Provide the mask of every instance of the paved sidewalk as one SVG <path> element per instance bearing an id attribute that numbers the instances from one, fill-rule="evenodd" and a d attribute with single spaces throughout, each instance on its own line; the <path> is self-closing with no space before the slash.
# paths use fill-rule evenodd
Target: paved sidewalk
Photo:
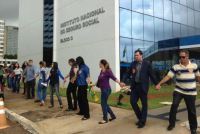
<path id="1" fill-rule="evenodd" d="M 137 121 L 133 111 L 126 110 L 112 107 L 113 112 L 117 115 L 117 119 L 111 122 L 101 125 L 98 124 L 99 121 L 102 120 L 102 112 L 100 104 L 89 103 L 90 108 L 90 112 L 91 118 L 85 121 L 81 121 L 82 116 L 75 115 L 79 111 L 72 111 L 68 112 L 64 110 L 67 109 L 67 100 L 64 96 L 62 98 L 64 109 L 60 109 L 59 106 L 58 101 L 56 96 L 54 96 L 55 107 L 50 109 L 48 107 L 50 104 L 49 96 L 47 96 L 47 100 L 44 106 L 40 107 L 38 103 L 33 103 L 34 99 L 29 100 L 25 100 L 21 94 L 13 94 L 5 88 L 5 107 L 21 115 L 30 120 L 38 125 L 38 127 L 48 134 L 77 134 L 81 133 L 88 134 L 113 134 L 111 133 L 120 134 L 177 134 L 190 134 L 190 131 L 183 127 L 177 124 L 175 129 L 170 132 L 165 129 L 168 125 L 168 121 L 161 119 L 152 116 L 148 117 L 146 126 L 142 129 L 138 129 L 135 125 Z M 153 111 L 153 110 L 149 111 L 149 114 L 152 115 L 152 113 L 157 114 L 155 113 L 163 110 L 161 109 L 157 110 Z M 164 109 L 164 114 L 170 110 L 165 111 Z"/>

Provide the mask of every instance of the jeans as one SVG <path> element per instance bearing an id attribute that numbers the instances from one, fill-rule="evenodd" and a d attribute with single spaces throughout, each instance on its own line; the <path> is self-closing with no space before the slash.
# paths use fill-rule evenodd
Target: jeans
<path id="1" fill-rule="evenodd" d="M 14 92 L 15 92 L 19 93 L 20 85 L 20 78 L 17 78 L 21 76 L 19 73 L 19 75 L 15 75 L 14 78 L 13 91 Z M 17 85 L 16 86 L 16 84 L 17 84 Z"/>
<path id="2" fill-rule="evenodd" d="M 36 97 L 35 96 L 35 79 L 34 79 L 30 81 L 27 81 L 27 98 L 30 98 L 30 91 L 32 88 L 32 98 Z"/>
<path id="3" fill-rule="evenodd" d="M 109 96 L 111 93 L 111 89 L 109 88 L 110 89 L 105 89 L 101 90 L 101 105 L 103 113 L 103 119 L 104 121 L 108 121 L 107 114 L 108 112 L 111 116 L 111 118 L 116 118 L 116 117 L 111 109 L 107 103 Z"/>
<path id="4" fill-rule="evenodd" d="M 41 78 L 38 83 L 37 93 L 40 101 L 44 101 L 45 102 L 46 100 L 46 96 L 47 92 L 46 94 L 47 87 L 42 85 L 41 83 L 43 83 L 43 81 Z M 43 89 L 43 95 L 42 97 L 41 92 Z"/>
<path id="5" fill-rule="evenodd" d="M 180 93 L 176 91 L 174 91 L 173 96 L 173 105 L 172 103 L 169 117 L 169 121 L 170 125 L 175 126 L 176 116 L 178 107 L 181 100 L 184 99 L 185 102 L 187 107 L 188 113 L 188 118 L 190 126 L 190 130 L 193 131 L 197 129 L 197 125 L 196 108 L 195 104 L 196 96 L 194 95 L 187 95 Z"/>
<path id="6" fill-rule="evenodd" d="M 7 77 L 7 80 L 8 88 L 10 88 L 11 90 L 12 86 L 12 78 L 11 77 Z"/>
<path id="7" fill-rule="evenodd" d="M 69 82 L 69 83 L 66 94 L 67 94 L 68 108 L 69 109 L 77 109 L 77 95 L 76 97 L 77 86 L 76 82 L 73 83 Z M 71 92 L 73 95 L 74 103 L 74 107 L 72 104 Z"/>
<path id="8" fill-rule="evenodd" d="M 89 109 L 89 105 L 87 97 L 87 85 L 82 85 L 84 86 L 78 86 L 78 94 L 77 99 L 78 97 L 79 110 L 80 108 L 79 114 L 83 114 L 85 118 L 89 118 L 90 116 Z"/>
<path id="9" fill-rule="evenodd" d="M 61 96 L 60 98 L 59 89 L 59 84 L 57 84 L 53 85 L 49 84 L 50 92 L 50 101 L 52 106 L 54 106 L 53 93 L 54 88 L 56 90 L 56 94 L 60 105 L 62 105 Z"/>

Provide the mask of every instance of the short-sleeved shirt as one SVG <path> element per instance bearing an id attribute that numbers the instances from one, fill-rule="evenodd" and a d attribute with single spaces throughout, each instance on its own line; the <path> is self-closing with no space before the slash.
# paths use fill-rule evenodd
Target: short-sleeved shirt
<path id="1" fill-rule="evenodd" d="M 15 68 L 15 70 L 13 70 L 15 74 L 16 75 L 20 75 L 23 70 L 21 69 L 23 68 Z"/>
<path id="2" fill-rule="evenodd" d="M 194 76 L 200 76 L 200 75 L 197 64 L 193 63 L 192 64 L 189 60 L 189 64 L 186 66 L 185 66 L 181 64 L 177 64 L 172 67 L 167 75 L 171 78 L 174 78 L 172 77 L 176 76 L 176 83 L 175 88 L 174 90 L 183 94 L 190 95 L 197 95 L 196 86 L 196 77 Z"/>
<path id="3" fill-rule="evenodd" d="M 77 68 L 77 66 L 72 66 L 70 72 L 70 80 L 75 76 L 74 69 L 75 68 Z"/>
<path id="4" fill-rule="evenodd" d="M 77 74 L 77 85 L 79 86 L 88 85 L 87 80 L 86 81 L 87 77 L 90 77 L 90 72 L 88 66 L 84 65 L 82 65 L 81 68 L 78 69 Z"/>
<path id="5" fill-rule="evenodd" d="M 5 73 L 4 69 L 0 69 L 0 75 L 3 75 Z"/>

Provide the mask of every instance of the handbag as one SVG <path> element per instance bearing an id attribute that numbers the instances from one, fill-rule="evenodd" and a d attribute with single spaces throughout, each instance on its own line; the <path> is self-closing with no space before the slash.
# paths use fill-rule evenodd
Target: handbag
<path id="1" fill-rule="evenodd" d="M 98 79 L 96 86 L 96 87 L 100 88 L 99 84 L 99 80 Z"/>

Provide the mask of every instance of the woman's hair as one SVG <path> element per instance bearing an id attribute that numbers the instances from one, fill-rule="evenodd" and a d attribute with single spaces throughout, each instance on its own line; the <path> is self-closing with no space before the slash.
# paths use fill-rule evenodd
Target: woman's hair
<path id="1" fill-rule="evenodd" d="M 53 62 L 53 68 L 56 72 L 58 69 L 58 63 L 57 62 Z"/>
<path id="2" fill-rule="evenodd" d="M 110 69 L 108 70 L 112 71 L 108 62 L 104 59 L 103 59 L 99 62 L 102 64 L 104 64 L 102 65 L 106 68 L 104 69 Z"/>
<path id="3" fill-rule="evenodd" d="M 71 60 L 70 58 L 68 62 L 72 62 L 74 66 L 76 62 L 72 57 Z"/>
<path id="4" fill-rule="evenodd" d="M 18 64 L 18 68 L 20 68 L 19 63 L 17 62 L 15 63 L 14 64 L 13 70 L 14 69 L 15 71 L 16 65 L 17 64 Z"/>
<path id="5" fill-rule="evenodd" d="M 79 67 L 79 68 L 83 65 L 85 65 L 84 59 L 80 56 L 76 58 L 76 63 Z"/>
<path id="6" fill-rule="evenodd" d="M 24 62 L 22 65 L 22 69 L 24 70 L 26 66 L 25 65 L 26 62 L 28 67 L 28 63 L 29 62 L 25 61 Z M 10 65 L 10 67 L 11 67 L 11 66 Z"/>
<path id="7" fill-rule="evenodd" d="M 46 68 L 46 63 L 47 62 L 43 61 L 43 67 Z"/>

